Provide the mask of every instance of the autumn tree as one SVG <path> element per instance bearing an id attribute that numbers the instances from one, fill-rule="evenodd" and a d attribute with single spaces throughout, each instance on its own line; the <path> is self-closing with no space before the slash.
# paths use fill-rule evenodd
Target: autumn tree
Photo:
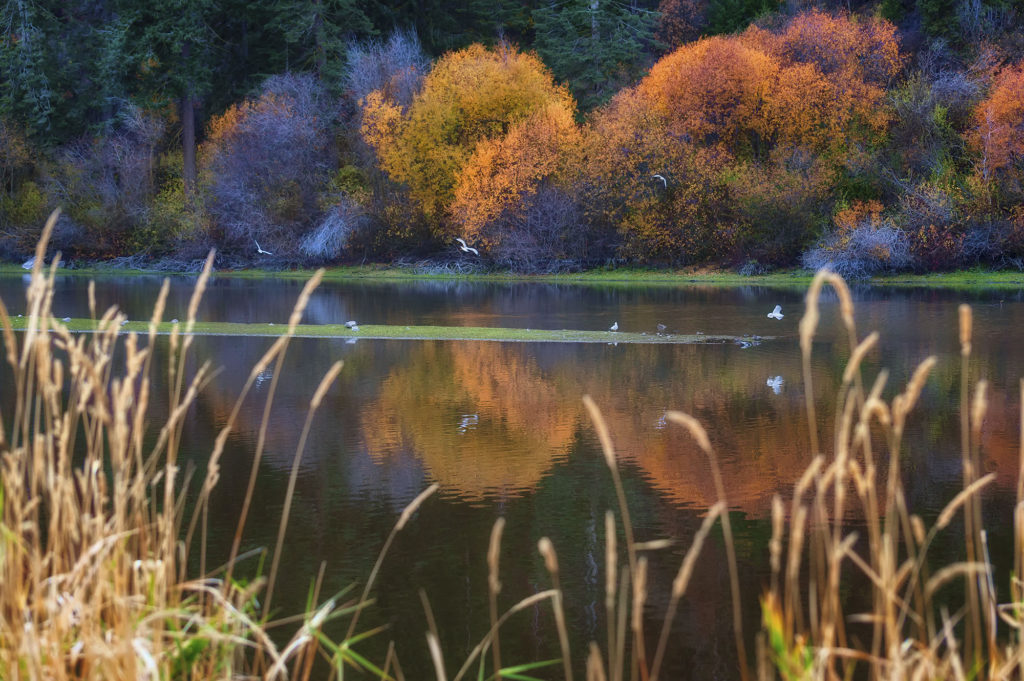
<path id="1" fill-rule="evenodd" d="M 645 94 L 637 88 L 622 92 L 596 114 L 585 129 L 583 149 L 585 161 L 576 181 L 582 195 L 592 239 L 603 239 L 606 247 L 617 246 L 620 256 L 640 262 L 682 264 L 715 257 L 717 248 L 729 249 L 728 239 L 713 234 L 720 220 L 724 185 L 721 174 L 730 157 L 719 146 L 703 147 L 673 126 L 674 121 Z"/>
<path id="2" fill-rule="evenodd" d="M 708 4 L 706 0 L 662 0 L 658 6 L 658 17 L 655 29 L 655 39 L 663 45 L 670 51 L 685 43 L 693 41 L 700 37 L 704 32 L 708 24 L 707 15 Z"/>
<path id="3" fill-rule="evenodd" d="M 988 95 L 978 106 L 974 115 L 974 125 L 969 137 L 977 155 L 976 172 L 982 184 L 988 188 L 996 181 L 1007 191 L 1020 195 L 1024 178 L 1024 61 L 1006 68 L 998 73 Z"/>
<path id="4" fill-rule="evenodd" d="M 884 83 L 894 76 L 901 63 L 892 27 L 881 22 L 864 22 L 812 12 L 793 18 L 776 33 L 754 27 L 740 36 L 706 38 L 683 46 L 658 61 L 638 86 L 619 95 L 595 117 L 588 130 L 588 201 L 592 215 L 616 225 L 621 234 L 627 256 L 677 262 L 704 259 L 731 260 L 752 252 L 773 265 L 792 260 L 826 220 L 829 204 L 827 186 L 831 171 L 847 149 L 885 130 L 888 120 L 882 103 Z M 712 239 L 701 220 L 716 224 Z M 816 43 L 818 33 L 821 41 L 832 40 L 822 51 Z"/>
<path id="5" fill-rule="evenodd" d="M 382 90 L 376 90 L 364 99 L 362 130 L 364 138 L 375 150 L 383 168 L 392 178 L 409 186 L 412 196 L 437 225 L 441 224 L 453 199 L 459 175 L 480 142 L 502 138 L 512 127 L 540 109 L 553 104 L 571 112 L 574 108 L 571 97 L 565 89 L 555 84 L 550 74 L 537 57 L 503 44 L 490 51 L 479 44 L 442 57 L 426 77 L 420 91 L 406 111 Z"/>

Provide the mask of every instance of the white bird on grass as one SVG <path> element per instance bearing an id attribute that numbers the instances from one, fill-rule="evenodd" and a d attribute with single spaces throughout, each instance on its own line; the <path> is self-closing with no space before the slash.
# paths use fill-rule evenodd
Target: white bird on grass
<path id="1" fill-rule="evenodd" d="M 257 240 L 254 237 L 254 241 L 256 245 L 258 254 L 261 254 L 272 255 L 274 254 L 261 248 Z"/>
<path id="2" fill-rule="evenodd" d="M 776 305 L 773 311 L 767 314 L 767 318 L 773 318 L 777 320 L 781 320 L 784 316 L 782 313 L 780 305 Z"/>
<path id="3" fill-rule="evenodd" d="M 613 332 L 618 331 L 619 326 L 618 325 L 617 321 L 613 323 L 613 325 L 608 329 Z"/>
<path id="4" fill-rule="evenodd" d="M 22 268 L 26 270 L 31 270 L 34 266 L 36 259 L 34 255 L 22 264 Z"/>
<path id="5" fill-rule="evenodd" d="M 667 190 L 667 179 L 663 176 L 660 174 L 654 174 L 652 177 L 660 179 L 664 184 L 664 185 Z"/>
<path id="6" fill-rule="evenodd" d="M 470 252 L 475 255 L 479 256 L 479 252 L 476 248 L 470 247 L 467 244 L 462 238 L 458 238 L 454 239 L 460 244 L 460 249 L 464 252 Z"/>
<path id="7" fill-rule="evenodd" d="M 344 325 L 350 329 L 354 328 L 357 326 L 357 322 L 353 320 L 352 320 L 345 322 L 345 324 Z"/>

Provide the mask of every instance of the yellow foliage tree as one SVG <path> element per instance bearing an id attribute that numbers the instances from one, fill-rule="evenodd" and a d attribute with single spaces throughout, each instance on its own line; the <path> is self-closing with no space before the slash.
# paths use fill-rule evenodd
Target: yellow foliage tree
<path id="1" fill-rule="evenodd" d="M 424 81 L 422 88 L 406 111 L 377 90 L 364 100 L 362 134 L 376 152 L 382 167 L 394 180 L 408 184 L 414 199 L 436 220 L 443 217 L 452 202 L 460 173 L 474 153 L 479 143 L 503 138 L 515 125 L 552 104 L 568 112 L 574 111 L 573 99 L 566 89 L 555 84 L 550 73 L 536 56 L 503 45 L 491 50 L 478 44 L 447 54 L 436 63 Z"/>

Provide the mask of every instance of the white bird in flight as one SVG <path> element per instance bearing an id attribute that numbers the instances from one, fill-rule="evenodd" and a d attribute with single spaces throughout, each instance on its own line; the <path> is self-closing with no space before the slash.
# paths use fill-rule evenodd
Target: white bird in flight
<path id="1" fill-rule="evenodd" d="M 613 331 L 617 331 L 619 327 L 617 321 L 613 323 L 609 330 L 615 332 Z"/>
<path id="2" fill-rule="evenodd" d="M 771 388 L 774 394 L 780 394 L 784 381 L 782 377 L 777 375 L 777 376 L 769 378 L 766 381 L 767 386 Z"/>
<path id="3" fill-rule="evenodd" d="M 272 253 L 261 248 L 258 242 L 254 237 L 254 241 L 257 247 L 257 250 L 258 254 L 274 255 Z"/>
<path id="4" fill-rule="evenodd" d="M 476 248 L 470 247 L 467 244 L 462 238 L 456 238 L 455 241 L 459 242 L 461 250 L 464 252 L 470 252 L 475 255 L 479 256 L 479 252 Z"/>
<path id="5" fill-rule="evenodd" d="M 781 310 L 781 305 L 776 305 L 773 311 L 767 314 L 767 318 L 773 318 L 777 320 L 781 320 L 784 316 Z"/>
<path id="6" fill-rule="evenodd" d="M 664 184 L 664 185 L 667 190 L 667 179 L 663 176 L 660 174 L 654 174 L 652 177 L 660 179 Z"/>

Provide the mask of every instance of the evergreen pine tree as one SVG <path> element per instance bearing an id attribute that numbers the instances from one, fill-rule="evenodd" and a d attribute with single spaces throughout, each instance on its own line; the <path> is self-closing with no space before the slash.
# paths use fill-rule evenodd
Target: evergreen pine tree
<path id="1" fill-rule="evenodd" d="M 534 11 L 535 37 L 534 47 L 558 80 L 567 83 L 583 109 L 590 109 L 605 101 L 624 84 L 637 77 L 642 70 L 653 42 L 653 33 L 658 13 L 621 0 L 569 0 L 565 2 L 548 2 Z"/>

